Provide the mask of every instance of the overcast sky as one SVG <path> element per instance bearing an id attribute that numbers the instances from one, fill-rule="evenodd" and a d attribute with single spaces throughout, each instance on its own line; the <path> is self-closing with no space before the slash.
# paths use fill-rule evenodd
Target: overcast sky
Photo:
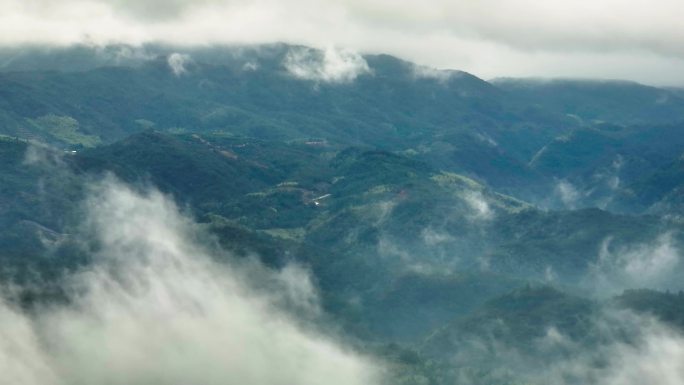
<path id="1" fill-rule="evenodd" d="M 681 20 L 684 4 L 678 0 L 285 0 L 0 0 L 0 44 L 46 43 L 67 44 L 76 42 L 105 43 L 137 43 L 159 41 L 182 44 L 287 42 L 323 47 L 335 46 L 371 53 L 383 52 L 434 67 L 466 70 L 484 78 L 503 76 L 518 76 L 624 78 L 651 84 L 684 85 L 684 24 Z"/>

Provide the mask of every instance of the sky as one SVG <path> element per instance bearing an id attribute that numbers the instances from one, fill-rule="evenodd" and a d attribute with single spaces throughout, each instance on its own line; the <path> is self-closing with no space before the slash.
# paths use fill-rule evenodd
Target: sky
<path id="1" fill-rule="evenodd" d="M 13 46 L 29 43 L 56 44 L 88 43 L 92 44 L 162 42 L 186 45 L 225 43 L 261 43 L 282 42 L 302 44 L 323 48 L 334 46 L 366 53 L 387 53 L 431 67 L 465 70 L 484 78 L 511 76 L 565 77 L 627 79 L 649 84 L 684 86 L 684 24 L 680 20 L 682 5 L 678 0 L 485 0 L 398 0 L 0 0 L 0 46 Z"/>

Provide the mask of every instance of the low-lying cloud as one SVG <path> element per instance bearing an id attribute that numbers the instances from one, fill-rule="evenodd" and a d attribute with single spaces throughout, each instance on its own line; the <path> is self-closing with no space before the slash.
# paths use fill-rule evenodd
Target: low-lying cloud
<path id="1" fill-rule="evenodd" d="M 556 183 L 554 193 L 559 199 L 563 207 L 569 209 L 575 209 L 580 202 L 582 198 L 582 194 L 578 190 L 573 184 L 566 180 L 561 180 Z"/>
<path id="2" fill-rule="evenodd" d="M 467 192 L 464 197 L 465 201 L 469 206 L 473 213 L 472 216 L 473 219 L 484 220 L 488 220 L 493 218 L 494 214 L 489 204 L 486 199 L 480 191 L 473 190 Z"/>
<path id="3" fill-rule="evenodd" d="M 453 77 L 460 75 L 460 73 L 456 71 L 444 70 L 439 69 L 428 66 L 414 64 L 412 67 L 413 76 L 417 79 L 429 79 L 436 80 L 437 82 L 445 84 Z"/>
<path id="4" fill-rule="evenodd" d="M 475 337 L 466 335 L 459 343 L 451 362 L 459 384 L 476 385 L 487 383 L 513 383 L 567 385 L 625 385 L 658 384 L 670 385 L 681 384 L 684 380 L 684 336 L 679 332 L 647 316 L 641 316 L 625 310 L 606 310 L 590 321 L 592 331 L 601 332 L 600 336 L 583 335 L 584 339 L 566 334 L 553 325 L 548 326 L 546 332 L 529 340 L 524 346 L 507 343 L 506 339 L 492 335 Z M 504 334 L 516 332 L 515 325 L 507 325 L 501 320 L 499 325 Z M 487 367 L 486 371 L 476 370 Z"/>
<path id="5" fill-rule="evenodd" d="M 358 76 L 370 73 L 370 69 L 367 63 L 363 57 L 357 53 L 347 50 L 332 48 L 328 48 L 323 51 L 320 51 L 307 48 L 292 48 L 286 56 L 283 63 L 288 72 L 296 78 L 320 82 L 337 83 L 347 83 L 355 80 Z"/>
<path id="6" fill-rule="evenodd" d="M 291 266 L 279 272 L 272 272 L 257 266 L 244 266 L 235 262 L 218 263 L 214 260 L 211 243 L 186 216 L 182 215 L 172 201 L 157 191 L 137 192 L 111 179 L 94 186 L 86 205 L 88 216 L 84 228 L 93 252 L 94 264 L 65 278 L 66 303 L 38 305 L 32 310 L 22 310 L 7 301 L 0 303 L 0 370 L 4 383 L 21 385 L 162 384 L 215 384 L 238 383 L 254 385 L 284 384 L 371 384 L 377 381 L 378 370 L 373 362 L 314 330 L 307 328 L 284 309 L 285 305 L 298 307 L 301 312 L 315 312 L 318 307 L 314 288 L 301 267 Z M 269 294 L 263 287 L 275 288 L 278 295 Z"/>
<path id="7" fill-rule="evenodd" d="M 577 384 L 616 385 L 637 385 L 647 383 L 669 385 L 681 384 L 684 379 L 684 338 L 681 333 L 649 317 L 639 316 L 627 311 L 619 311 L 606 314 L 596 321 L 596 326 L 603 334 L 598 340 L 582 346 L 573 343 L 567 336 L 552 337 L 557 341 L 550 347 L 549 354 L 558 358 L 555 362 L 541 370 L 530 369 L 530 373 L 537 373 L 538 381 L 561 385 Z M 563 353 L 561 356 L 555 354 L 559 349 Z"/>
<path id="8" fill-rule="evenodd" d="M 167 62 L 171 70 L 175 76 L 181 76 L 187 72 L 186 66 L 191 60 L 190 56 L 185 54 L 173 53 L 167 57 Z"/>
<path id="9" fill-rule="evenodd" d="M 679 248 L 673 233 L 664 233 L 651 242 L 628 246 L 615 244 L 614 239 L 610 237 L 604 240 L 601 245 L 596 263 L 591 266 L 588 277 L 590 284 L 597 293 L 616 294 L 625 289 L 634 289 L 645 288 L 661 290 L 679 290 L 684 288 L 681 282 L 681 275 L 683 267 Z"/>

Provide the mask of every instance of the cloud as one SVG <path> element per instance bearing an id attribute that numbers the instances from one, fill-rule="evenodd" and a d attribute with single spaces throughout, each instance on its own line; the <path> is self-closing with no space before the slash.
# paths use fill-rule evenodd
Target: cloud
<path id="1" fill-rule="evenodd" d="M 428 227 L 422 230 L 420 235 L 422 240 L 426 245 L 431 247 L 450 242 L 454 239 L 449 233 Z"/>
<path id="2" fill-rule="evenodd" d="M 473 385 L 488 383 L 516 383 L 570 385 L 574 384 L 599 385 L 680 384 L 684 382 L 684 336 L 678 331 L 672 329 L 654 319 L 623 310 L 606 310 L 587 321 L 592 332 L 580 331 L 585 335 L 569 335 L 555 325 L 547 325 L 547 331 L 521 344 L 512 343 L 504 336 L 517 333 L 517 327 L 526 328 L 520 325 L 507 325 L 500 320 L 497 335 L 471 336 L 466 333 L 460 340 L 450 363 L 459 383 Z"/>
<path id="3" fill-rule="evenodd" d="M 473 190 L 467 192 L 464 197 L 465 201 L 470 207 L 473 212 L 472 218 L 480 220 L 488 220 L 494 217 L 494 213 L 486 199 L 481 192 Z"/>
<path id="4" fill-rule="evenodd" d="M 580 379 L 580 383 L 608 385 L 634 385 L 649 383 L 668 385 L 681 384 L 684 380 L 684 336 L 678 331 L 672 329 L 649 317 L 637 315 L 627 311 L 620 311 L 606 314 L 597 321 L 599 329 L 605 334 L 602 341 L 590 351 L 582 350 L 577 351 L 574 359 L 558 363 L 553 371 L 557 377 Z M 572 381 L 558 382 L 564 384 Z"/>
<path id="5" fill-rule="evenodd" d="M 589 285 L 595 288 L 597 293 L 612 294 L 628 289 L 646 288 L 662 290 L 672 290 L 684 288 L 679 279 L 682 269 L 681 257 L 678 246 L 672 233 L 664 233 L 652 242 L 629 246 L 615 245 L 613 238 L 608 238 L 603 241 L 600 248 L 597 262 L 591 266 L 589 274 Z"/>
<path id="6" fill-rule="evenodd" d="M 13 384 L 30 385 L 58 385 L 57 376 L 34 331 L 30 319 L 10 307 L 6 303 L 0 302 L 0 370 L 3 374 L 3 381 Z"/>
<path id="7" fill-rule="evenodd" d="M 244 64 L 242 68 L 245 71 L 255 71 L 259 69 L 259 67 L 258 63 L 249 61 Z"/>
<path id="8" fill-rule="evenodd" d="M 555 194 L 559 197 L 561 202 L 565 208 L 572 209 L 576 208 L 582 197 L 581 193 L 577 189 L 575 186 L 566 180 L 561 180 L 556 183 L 555 190 Z"/>
<path id="9" fill-rule="evenodd" d="M 653 84 L 684 84 L 684 76 L 680 70 L 684 60 L 684 27 L 678 17 L 681 5 L 677 0 L 634 0 L 627 3 L 619 0 L 576 1 L 552 0 L 542 2 L 530 0 L 432 1 L 429 8 L 419 0 L 290 0 L 286 2 L 273 0 L 248 1 L 244 0 L 141 0 L 137 1 L 123 0 L 0 0 L 0 45 L 30 43 L 69 44 L 75 42 L 101 44 L 119 42 L 137 44 L 156 41 L 179 44 L 244 43 L 290 42 L 318 47 L 343 46 L 355 51 L 389 53 L 433 67 L 462 69 L 484 77 L 505 76 L 541 76 L 625 78 Z"/>
<path id="10" fill-rule="evenodd" d="M 332 48 L 327 48 L 323 52 L 306 48 L 291 48 L 284 59 L 284 65 L 288 72 L 297 78 L 314 81 L 334 83 L 347 83 L 355 80 L 358 76 L 370 73 L 370 69 L 364 58 L 360 55 L 351 51 Z"/>
<path id="11" fill-rule="evenodd" d="M 45 144 L 35 142 L 31 142 L 27 147 L 22 164 L 29 166 L 39 166 L 57 168 L 61 168 L 64 164 L 61 153 Z"/>
<path id="12" fill-rule="evenodd" d="M 186 73 L 187 71 L 186 65 L 192 60 L 189 55 L 177 53 L 172 53 L 167 57 L 167 62 L 170 68 L 175 76 L 180 76 Z"/>
<path id="13" fill-rule="evenodd" d="M 212 384 L 241 383 L 259 385 L 290 383 L 297 384 L 372 384 L 377 380 L 378 369 L 371 360 L 353 352 L 294 318 L 287 309 L 291 304 L 307 311 L 317 308 L 316 295 L 304 270 L 294 265 L 273 273 L 255 264 L 217 263 L 211 243 L 190 219 L 180 214 L 171 200 L 156 191 L 138 192 L 109 179 L 93 187 L 86 205 L 88 214 L 84 229 L 93 248 L 94 265 L 66 278 L 63 286 L 69 301 L 26 311 L 17 309 L 5 302 L 0 304 L 0 368 L 7 383 L 27 385 L 146 384 Z"/>
<path id="14" fill-rule="evenodd" d="M 684 383 L 684 339 L 681 335 L 663 328 L 659 328 L 650 331 L 638 346 L 622 345 L 616 351 L 607 370 L 605 385 L 637 385 L 647 383 L 666 385 L 676 385 Z"/>
<path id="15" fill-rule="evenodd" d="M 446 83 L 454 76 L 456 76 L 460 72 L 446 70 L 442 70 L 434 68 L 429 66 L 421 65 L 415 65 L 415 63 L 412 67 L 413 76 L 418 79 L 432 79 L 437 81 L 441 83 Z"/>
<path id="16" fill-rule="evenodd" d="M 550 383 L 562 385 L 577 383 L 608 385 L 635 385 L 649 383 L 669 385 L 680 384 L 684 381 L 684 338 L 680 332 L 673 330 L 651 318 L 637 315 L 627 311 L 605 313 L 595 321 L 597 327 L 604 335 L 593 345 L 578 345 L 566 336 L 547 335 L 542 341 L 549 343 L 551 339 L 556 339 L 555 343 L 547 345 L 547 354 L 554 356 L 554 351 L 563 350 L 566 354 L 542 371 L 532 369 L 531 372 L 536 372 L 538 378 Z"/>

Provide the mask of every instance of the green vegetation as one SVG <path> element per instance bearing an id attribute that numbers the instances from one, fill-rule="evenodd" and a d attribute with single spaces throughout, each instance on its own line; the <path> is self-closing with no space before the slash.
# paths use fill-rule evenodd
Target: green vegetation
<path id="1" fill-rule="evenodd" d="M 644 330 L 627 323 L 629 317 L 652 317 L 676 329 L 684 329 L 684 306 L 679 279 L 684 272 L 680 251 L 684 241 L 683 99 L 676 92 L 622 83 L 503 81 L 487 82 L 462 72 L 446 81 L 416 78 L 412 64 L 384 55 L 365 57 L 374 73 L 349 84 L 315 84 L 290 77 L 281 65 L 289 46 L 278 45 L 243 51 L 241 56 L 210 49 L 192 50 L 195 65 L 183 77 L 172 76 L 163 55 L 171 48 L 157 47 L 159 58 L 106 67 L 85 48 L 66 71 L 0 72 L 0 275 L 21 282 L 59 280 L 63 271 L 85 265 L 94 246 L 78 239 L 83 198 L 92 181 L 110 173 L 139 189 L 154 187 L 169 195 L 208 232 L 207 247 L 221 246 L 224 258 L 257 258 L 276 270 L 294 261 L 310 271 L 324 311 L 321 328 L 332 328 L 367 352 L 387 362 L 391 383 L 442 385 L 462 382 L 476 384 L 542 384 L 547 379 L 519 373 L 581 357 L 589 357 L 591 367 L 605 366 L 605 357 L 596 356 L 613 343 L 634 343 Z M 36 289 L 27 303 L 56 295 Z M 260 63 L 258 71 L 243 71 L 244 60 Z M 622 320 L 605 327 L 605 320 Z M 564 383 L 583 383 L 572 377 Z"/>
<path id="2" fill-rule="evenodd" d="M 28 119 L 28 123 L 37 130 L 44 133 L 54 140 L 71 145 L 80 145 L 86 147 L 93 147 L 101 143 L 100 137 L 93 135 L 85 135 L 79 131 L 79 124 L 77 120 L 67 116 L 47 115 L 34 119 Z"/>

